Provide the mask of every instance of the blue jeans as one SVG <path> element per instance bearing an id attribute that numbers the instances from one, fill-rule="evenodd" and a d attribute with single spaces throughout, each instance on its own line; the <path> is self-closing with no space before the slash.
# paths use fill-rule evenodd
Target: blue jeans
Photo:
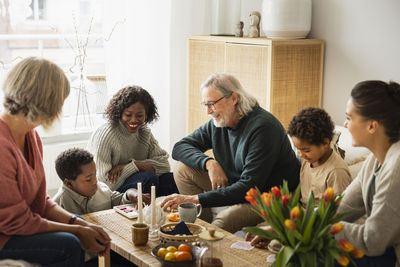
<path id="1" fill-rule="evenodd" d="M 15 260 L 20 259 L 32 263 L 41 264 L 42 266 L 57 267 L 84 266 L 84 257 L 85 253 L 81 248 L 79 239 L 75 235 L 65 232 L 50 232 L 48 233 L 41 233 L 25 236 L 16 235 L 11 237 L 0 252 L 0 259 L 13 259 Z"/>
<path id="2" fill-rule="evenodd" d="M 393 247 L 391 247 L 386 249 L 386 250 L 383 255 L 377 256 L 366 256 L 366 254 L 363 258 L 359 259 L 352 258 L 358 267 L 394 267 L 396 264 L 396 260 L 397 260 L 395 252 Z M 335 261 L 335 267 L 341 267 L 341 265 L 337 263 L 336 259 Z M 354 267 L 354 265 L 350 263 L 348 266 L 350 267 Z"/>
<path id="3" fill-rule="evenodd" d="M 142 183 L 142 187 L 143 193 L 151 193 L 151 186 L 154 185 L 156 186 L 156 197 L 169 195 L 175 193 L 179 193 L 172 173 L 166 173 L 158 176 L 152 172 L 148 171 L 140 171 L 133 174 L 126 179 L 124 183 L 121 187 L 116 190 L 123 193 L 130 188 L 133 188 L 137 189 L 137 183 L 140 182 Z"/>

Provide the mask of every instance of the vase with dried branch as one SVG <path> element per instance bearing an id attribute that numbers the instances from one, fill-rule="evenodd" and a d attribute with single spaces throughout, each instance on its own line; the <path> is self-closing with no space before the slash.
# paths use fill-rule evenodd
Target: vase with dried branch
<path id="1" fill-rule="evenodd" d="M 72 50 L 74 54 L 74 64 L 68 70 L 73 74 L 78 73 L 71 82 L 71 87 L 76 95 L 75 128 L 76 130 L 79 125 L 78 120 L 83 120 L 83 127 L 88 127 L 92 128 L 94 124 L 92 116 L 96 108 L 95 103 L 91 103 L 90 96 L 98 93 L 94 84 L 86 77 L 86 61 L 88 56 L 87 51 L 90 39 L 93 38 L 92 31 L 94 18 L 92 17 L 90 20 L 86 34 L 81 34 L 80 31 L 75 14 L 72 14 L 74 31 L 74 37 L 73 42 L 64 37 L 65 41 Z M 120 23 L 124 23 L 126 20 L 115 23 L 115 24 L 107 38 L 97 38 L 95 42 L 103 41 L 108 41 L 116 27 Z M 53 30 L 57 31 L 54 27 Z"/>

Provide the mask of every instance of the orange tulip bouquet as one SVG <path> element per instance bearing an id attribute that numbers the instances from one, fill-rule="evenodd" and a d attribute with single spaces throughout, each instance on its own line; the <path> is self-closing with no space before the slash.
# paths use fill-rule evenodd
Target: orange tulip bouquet
<path id="1" fill-rule="evenodd" d="M 258 214 L 271 226 L 274 231 L 272 232 L 261 229 L 257 227 L 244 227 L 244 231 L 270 239 L 274 239 L 279 240 L 282 246 L 276 257 L 274 264 L 275 267 L 288 266 L 315 267 L 319 264 L 326 267 L 334 266 L 335 258 L 339 264 L 346 267 L 350 261 L 354 263 L 351 257 L 358 258 L 363 257 L 363 252 L 356 248 L 345 239 L 338 241 L 332 237 L 343 229 L 343 225 L 339 222 L 344 216 L 344 214 L 336 214 L 342 196 L 337 196 L 331 186 L 326 190 L 317 206 L 315 206 L 316 201 L 312 192 L 310 192 L 306 208 L 304 210 L 299 202 L 300 194 L 300 184 L 293 195 L 288 190 L 287 182 L 285 180 L 282 188 L 273 187 L 270 192 L 261 193 L 257 188 L 251 188 L 247 193 L 246 200 L 250 202 L 254 211 Z"/>

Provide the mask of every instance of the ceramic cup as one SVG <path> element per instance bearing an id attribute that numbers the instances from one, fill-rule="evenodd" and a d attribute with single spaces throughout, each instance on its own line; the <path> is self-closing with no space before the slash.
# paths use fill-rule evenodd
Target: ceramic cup
<path id="1" fill-rule="evenodd" d="M 132 230 L 132 241 L 134 245 L 143 245 L 147 244 L 148 240 L 149 232 L 149 227 L 147 224 L 141 223 L 134 223 L 131 228 Z"/>
<path id="2" fill-rule="evenodd" d="M 186 203 L 184 203 L 179 205 L 178 210 L 180 218 L 182 221 L 190 223 L 194 223 L 197 217 L 199 217 L 202 211 L 202 208 L 200 204 Z"/>

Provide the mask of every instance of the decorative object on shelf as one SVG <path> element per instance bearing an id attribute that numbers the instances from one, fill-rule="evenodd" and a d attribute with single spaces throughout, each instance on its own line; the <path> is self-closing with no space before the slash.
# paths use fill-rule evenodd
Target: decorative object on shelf
<path id="1" fill-rule="evenodd" d="M 262 7 L 262 24 L 264 32 L 268 38 L 277 39 L 294 39 L 305 38 L 311 30 L 312 6 L 312 0 L 263 0 Z"/>
<path id="2" fill-rule="evenodd" d="M 213 0 L 212 3 L 211 31 L 211 35 L 226 36 L 234 36 L 235 34 L 236 24 L 240 22 L 241 8 L 241 0 Z"/>
<path id="3" fill-rule="evenodd" d="M 259 26 L 261 15 L 259 12 L 255 11 L 254 11 L 250 13 L 250 24 L 248 32 L 248 36 L 252 38 L 256 38 L 260 36 L 260 26 Z"/>
<path id="4" fill-rule="evenodd" d="M 243 37 L 243 29 L 244 25 L 243 21 L 240 21 L 240 22 L 236 24 L 236 28 L 235 35 L 237 37 Z"/>
<path id="5" fill-rule="evenodd" d="M 341 266 L 347 266 L 350 262 L 354 263 L 351 257 L 358 258 L 363 257 L 363 252 L 356 248 L 345 239 L 338 241 L 331 237 L 340 232 L 344 226 L 339 222 L 345 215 L 336 213 L 342 197 L 334 193 L 334 189 L 330 187 L 325 191 L 317 207 L 315 207 L 315 199 L 312 191 L 309 195 L 307 205 L 304 211 L 299 201 L 300 193 L 300 184 L 293 195 L 289 192 L 287 183 L 285 180 L 283 185 L 280 189 L 276 186 L 272 187 L 270 192 L 261 193 L 258 189 L 251 188 L 246 195 L 246 200 L 252 204 L 252 209 L 270 225 L 275 232 L 263 230 L 257 227 L 244 227 L 245 231 L 267 238 L 271 240 L 276 239 L 283 245 L 276 257 L 274 267 L 289 266 L 316 267 L 318 263 L 333 267 L 335 258 Z"/>

